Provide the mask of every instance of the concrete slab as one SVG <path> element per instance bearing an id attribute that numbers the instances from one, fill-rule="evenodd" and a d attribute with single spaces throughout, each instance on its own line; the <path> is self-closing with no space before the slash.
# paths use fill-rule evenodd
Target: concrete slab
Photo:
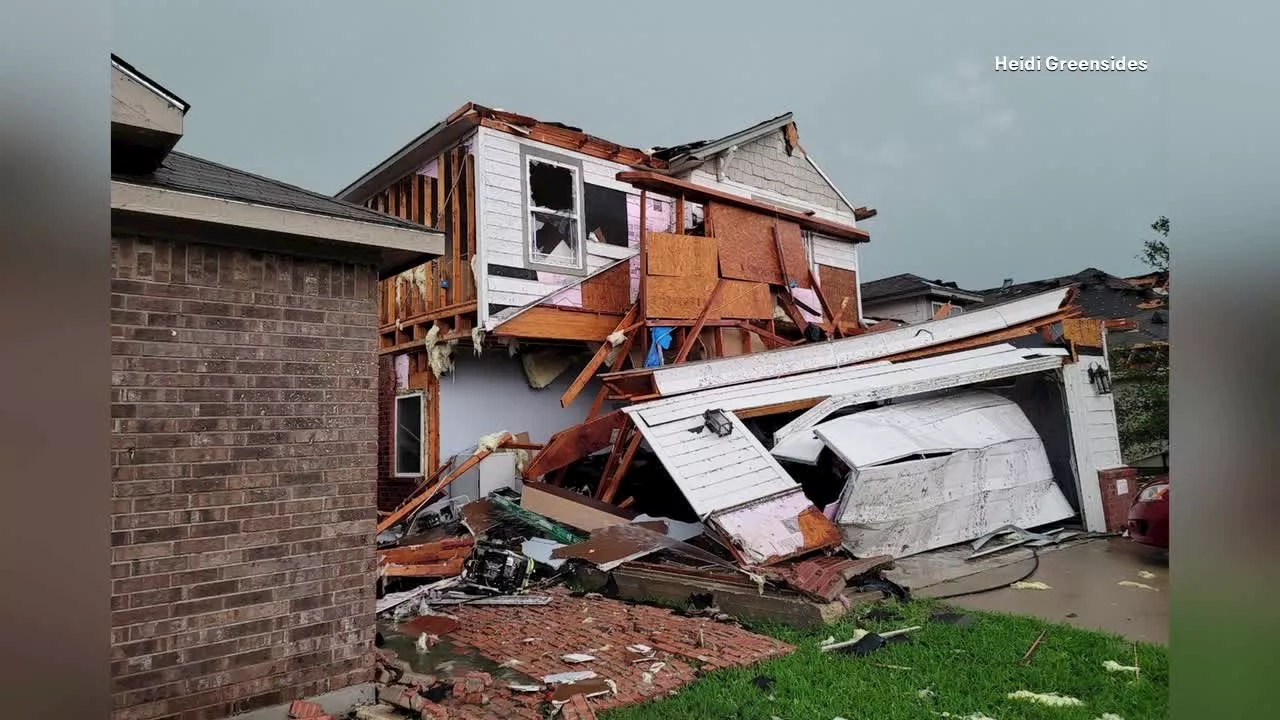
<path id="1" fill-rule="evenodd" d="M 989 592 L 948 599 L 948 603 L 967 608 L 1035 616 L 1084 628 L 1104 630 L 1135 640 L 1167 645 L 1169 633 L 1169 573 L 1167 552 L 1143 546 L 1123 538 L 1104 538 L 1078 543 L 1050 552 L 1041 552 L 1040 566 L 1030 579 L 1050 585 L 1050 590 L 1022 590 L 1006 587 Z M 1028 554 L 1021 560 L 956 579 L 913 589 L 918 597 L 937 597 L 1013 583 L 1029 570 L 1033 561 Z M 1121 585 L 1125 581 L 1148 586 L 1153 589 Z"/>

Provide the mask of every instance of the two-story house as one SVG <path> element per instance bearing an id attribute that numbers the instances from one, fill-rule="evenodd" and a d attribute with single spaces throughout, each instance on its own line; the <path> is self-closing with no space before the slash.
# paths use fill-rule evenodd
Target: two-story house
<path id="1" fill-rule="evenodd" d="M 909 272 L 861 284 L 861 295 L 864 318 L 895 321 L 910 324 L 928 321 L 939 317 L 960 313 L 984 302 L 983 296 L 977 292 L 960 289 L 955 282 L 930 281 Z"/>
<path id="2" fill-rule="evenodd" d="M 870 238 L 857 224 L 876 213 L 851 204 L 802 146 L 790 113 L 718 139 L 644 151 L 608 141 L 569 126 L 468 103 L 397 151 L 337 195 L 444 232 L 444 255 L 382 282 L 380 312 L 383 462 L 381 506 L 393 506 L 445 460 L 495 430 L 527 431 L 534 443 L 600 412 L 607 401 L 594 375 L 652 364 L 727 356 L 864 329 L 858 289 L 858 244 Z"/>

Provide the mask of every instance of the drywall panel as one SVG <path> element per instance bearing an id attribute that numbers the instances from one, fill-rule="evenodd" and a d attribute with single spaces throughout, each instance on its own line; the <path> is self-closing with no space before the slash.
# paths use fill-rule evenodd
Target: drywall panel
<path id="1" fill-rule="evenodd" d="M 1055 482 L 1042 445 L 1038 439 L 1006 441 L 986 448 L 963 451 L 940 457 L 855 469 L 846 485 L 836 517 L 845 538 L 844 545 L 858 557 L 886 554 L 902 557 L 978 538 L 1007 524 L 1030 528 L 1066 519 L 1076 514 Z"/>
<path id="2" fill-rule="evenodd" d="M 966 338 L 1044 317 L 1058 312 L 1070 289 L 1060 289 L 997 306 L 904 328 L 828 342 L 774 350 L 744 356 L 668 366 L 653 370 L 654 383 L 663 395 L 672 395 L 831 368 L 836 368 Z"/>
<path id="3" fill-rule="evenodd" d="M 442 459 L 474 447 L 480 437 L 499 431 L 529 432 L 531 442 L 545 443 L 553 433 L 584 421 L 599 387 L 598 382 L 593 380 L 569 408 L 560 408 L 560 398 L 581 368 L 581 363 L 575 364 L 543 390 L 534 390 L 530 388 L 519 358 L 512 358 L 503 350 L 490 350 L 478 358 L 468 350 L 457 353 L 454 370 L 440 379 L 440 438 Z"/>

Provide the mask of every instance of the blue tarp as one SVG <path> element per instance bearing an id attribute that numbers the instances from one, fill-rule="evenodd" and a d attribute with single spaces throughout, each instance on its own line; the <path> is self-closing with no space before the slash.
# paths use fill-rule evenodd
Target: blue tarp
<path id="1" fill-rule="evenodd" d="M 646 367 L 658 367 L 663 365 L 663 361 L 662 350 L 669 349 L 672 341 L 672 335 L 674 328 L 670 327 L 655 327 L 651 329 L 651 337 L 652 341 L 644 365 Z"/>

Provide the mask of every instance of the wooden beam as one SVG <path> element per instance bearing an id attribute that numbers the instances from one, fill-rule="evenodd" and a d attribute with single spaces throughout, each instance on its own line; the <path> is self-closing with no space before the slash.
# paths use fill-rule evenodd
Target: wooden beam
<path id="1" fill-rule="evenodd" d="M 640 194 L 638 250 L 639 254 L 639 277 L 637 303 L 640 309 L 640 317 L 648 320 L 647 290 L 647 245 L 646 241 L 647 229 L 647 191 L 642 190 Z M 646 327 L 641 336 L 641 345 L 642 357 L 647 357 L 649 342 L 649 333 Z"/>
<path id="2" fill-rule="evenodd" d="M 747 321 L 739 321 L 738 326 L 745 330 L 755 334 L 768 345 L 773 345 L 773 347 L 788 347 L 792 345 L 792 341 L 777 335 L 755 325 Z M 749 347 L 749 343 L 745 346 Z"/>
<path id="3" fill-rule="evenodd" d="M 720 278 L 711 295 L 705 304 L 693 325 L 686 334 L 682 345 L 673 363 L 678 364 L 685 361 L 693 347 L 707 320 L 708 316 L 717 303 L 727 284 L 726 279 Z"/>
<path id="4" fill-rule="evenodd" d="M 789 291 L 784 290 L 777 295 L 780 304 L 786 314 L 802 332 L 809 324 Z"/>
<path id="5" fill-rule="evenodd" d="M 818 299 L 825 317 L 831 318 L 831 331 L 834 337 L 838 337 L 843 336 L 834 315 L 821 287 L 813 273 L 811 266 L 808 270 L 808 274 L 811 285 Z"/>
<path id="6" fill-rule="evenodd" d="M 380 533 L 388 528 L 393 526 L 401 521 L 438 492 L 444 489 L 463 474 L 477 465 L 493 452 L 489 450 L 482 450 L 472 456 L 455 470 L 447 476 L 419 494 L 409 502 L 378 523 L 375 533 Z"/>
<path id="7" fill-rule="evenodd" d="M 608 504 L 612 502 L 643 440 L 643 435 L 636 430 L 623 456 L 619 462 L 618 467 L 600 499 Z"/>
<path id="8" fill-rule="evenodd" d="M 596 488 L 594 496 L 597 500 L 602 500 L 603 496 L 616 469 L 623 452 L 624 443 L 639 432 L 629 426 L 624 426 L 619 435 L 618 440 L 614 443 Z"/>
<path id="9" fill-rule="evenodd" d="M 777 252 L 780 274 L 784 282 L 784 288 L 789 292 L 790 289 L 798 286 L 798 283 L 793 281 L 788 272 L 782 240 L 779 232 L 776 217 L 771 230 Z"/>
<path id="10" fill-rule="evenodd" d="M 440 467 L 440 433 L 441 383 L 430 368 L 424 353 L 421 353 L 423 362 L 428 365 L 425 374 L 427 378 L 427 398 L 426 396 L 428 431 L 427 436 L 428 466 L 434 469 Z"/>
<path id="11" fill-rule="evenodd" d="M 563 394 L 560 401 L 563 408 L 568 408 L 599 369 L 607 358 L 608 353 L 613 347 L 606 338 L 591 359 Z M 626 314 L 613 332 L 623 331 L 625 326 L 632 324 L 639 313 L 639 306 L 637 302 Z"/>
<path id="12" fill-rule="evenodd" d="M 745 197 L 649 171 L 622 171 L 615 176 L 618 181 L 630 184 L 644 191 L 650 191 L 670 197 L 677 197 L 683 194 L 689 200 L 705 204 L 709 201 L 725 203 L 797 223 L 803 228 L 827 236 L 855 242 L 868 242 L 871 236 L 865 230 L 798 212 Z"/>
<path id="13" fill-rule="evenodd" d="M 506 441 L 501 444 L 501 448 L 512 449 L 527 450 L 534 451 L 543 449 L 546 445 L 538 443 L 525 443 L 510 441 Z"/>
<path id="14" fill-rule="evenodd" d="M 629 356 L 630 351 L 634 343 L 637 332 L 633 331 L 628 334 L 619 354 L 615 359 L 610 369 L 610 372 L 618 372 Z M 587 416 L 587 420 L 591 420 L 598 416 L 608 395 L 608 389 L 602 386 L 598 392 L 590 410 Z M 645 332 L 646 330 L 642 328 L 638 332 Z"/>
<path id="15" fill-rule="evenodd" d="M 733 411 L 739 419 L 746 419 L 782 413 L 808 410 L 827 398 L 820 397 L 779 403 Z"/>
<path id="16" fill-rule="evenodd" d="M 602 342 L 619 324 L 622 315 L 585 312 L 542 306 L 535 306 L 500 324 L 493 331 L 493 336 L 541 339 L 572 340 Z"/>
<path id="17" fill-rule="evenodd" d="M 531 461 L 524 471 L 524 476 L 531 479 L 558 470 L 608 446 L 614 441 L 613 433 L 620 430 L 626 422 L 626 416 L 618 410 L 555 433 L 548 441 L 543 449 Z"/>

